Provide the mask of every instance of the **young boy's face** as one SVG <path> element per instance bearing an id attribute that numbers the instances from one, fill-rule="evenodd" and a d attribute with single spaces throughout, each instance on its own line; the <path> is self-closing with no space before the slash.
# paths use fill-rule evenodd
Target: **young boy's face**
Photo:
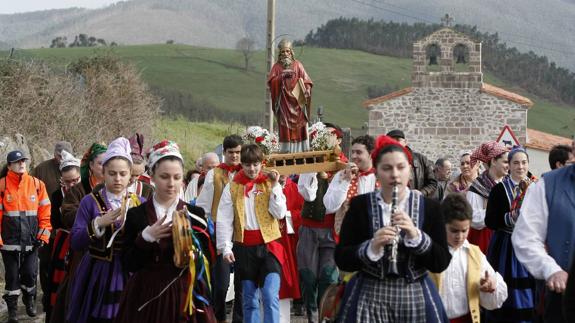
<path id="1" fill-rule="evenodd" d="M 470 226 L 470 220 L 453 220 L 446 224 L 447 239 L 448 245 L 455 249 L 456 249 L 462 246 L 462 245 L 467 238 L 469 232 Z"/>
<path id="2" fill-rule="evenodd" d="M 260 172 L 262 167 L 262 163 L 260 162 L 256 162 L 254 163 L 241 163 L 242 168 L 246 176 L 251 179 L 255 179 L 258 175 Z"/>

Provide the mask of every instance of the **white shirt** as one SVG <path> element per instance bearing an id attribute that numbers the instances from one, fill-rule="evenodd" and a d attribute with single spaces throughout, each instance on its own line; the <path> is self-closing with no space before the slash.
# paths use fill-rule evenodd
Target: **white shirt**
<path id="1" fill-rule="evenodd" d="M 305 201 L 310 202 L 315 201 L 318 187 L 317 173 L 305 173 L 300 175 L 298 181 L 298 191 Z"/>
<path id="2" fill-rule="evenodd" d="M 547 233 L 549 215 L 547 201 L 545 195 L 545 187 L 544 178 L 542 178 L 534 184 L 529 185 L 520 211 L 520 215 L 516 223 L 512 236 L 512 241 L 515 253 L 518 259 L 535 278 L 547 280 L 552 274 L 563 270 L 546 251 L 545 244 Z"/>
<path id="3" fill-rule="evenodd" d="M 188 184 L 184 194 L 184 202 L 189 203 L 198 196 L 197 191 L 198 187 L 198 183 L 200 175 L 198 174 L 194 174 L 189 184 Z"/>
<path id="4" fill-rule="evenodd" d="M 166 208 L 160 205 L 156 198 L 156 193 L 153 196 L 153 204 L 155 211 L 156 215 L 156 219 L 159 219 L 166 215 L 166 218 L 163 223 L 167 223 L 171 222 L 173 217 L 173 213 L 176 209 L 179 201 L 177 198 L 171 205 Z M 154 239 L 149 233 L 149 225 L 142 231 L 142 238 L 149 242 L 158 242 L 159 240 Z"/>
<path id="5" fill-rule="evenodd" d="M 378 194 L 378 204 L 382 209 L 384 226 L 390 225 L 391 221 L 391 217 L 392 207 L 391 203 L 386 204 L 380 194 Z M 367 249 L 367 255 L 370 260 L 375 262 L 380 260 L 384 256 L 385 250 L 385 246 L 382 246 L 378 252 L 374 253 L 371 246 L 372 242 L 371 240 Z M 414 239 L 408 239 L 406 238 L 402 240 L 405 246 L 411 248 L 417 247 L 421 243 L 422 239 L 422 232 L 418 229 L 418 237 Z M 407 213 L 408 211 L 407 203 L 408 203 L 411 192 L 407 187 L 406 189 L 406 193 L 403 199 L 398 202 L 397 209 Z"/>
<path id="6" fill-rule="evenodd" d="M 344 170 L 343 170 L 336 173 L 330 184 L 326 193 L 323 198 L 323 201 L 326 208 L 326 214 L 335 213 L 343 204 L 347 198 L 348 191 L 351 186 L 351 180 L 347 180 L 342 178 Z M 376 179 L 375 174 L 368 174 L 367 176 L 359 176 L 357 186 L 357 195 L 375 191 Z"/>
<path id="7" fill-rule="evenodd" d="M 446 311 L 448 318 L 451 319 L 466 315 L 470 311 L 467 293 L 467 281 L 468 257 L 470 245 L 467 239 L 460 248 L 454 249 L 450 246 L 449 248 L 452 258 L 448 267 L 443 273 L 442 285 L 440 289 L 440 295 Z M 484 277 L 486 270 L 491 277 L 495 277 L 496 281 L 495 291 L 492 293 L 485 293 L 480 291 L 480 305 L 487 310 L 493 310 L 501 307 L 508 295 L 507 286 L 502 277 L 499 273 L 495 272 L 483 254 L 481 254 L 481 277 Z"/>
<path id="8" fill-rule="evenodd" d="M 486 227 L 485 223 L 486 209 L 484 206 L 486 200 L 480 195 L 470 191 L 466 191 L 466 197 L 471 206 L 473 211 L 472 216 L 471 224 L 470 225 L 473 229 L 480 230 Z"/>
<path id="9" fill-rule="evenodd" d="M 216 224 L 216 246 L 218 251 L 224 255 L 232 253 L 233 241 L 234 210 L 230 188 L 230 184 L 227 184 L 223 191 L 218 208 L 218 214 Z M 287 211 L 286 198 L 283 193 L 281 185 L 278 183 L 272 187 L 272 191 L 270 196 L 268 212 L 276 219 L 283 219 Z M 259 230 L 259 226 L 255 212 L 255 201 L 257 185 L 254 185 L 247 198 L 244 198 L 245 222 L 245 230 Z"/>
<path id="10" fill-rule="evenodd" d="M 196 206 L 203 208 L 205 212 L 206 216 L 211 216 L 211 210 L 213 201 L 214 193 L 214 169 L 211 169 L 206 175 L 203 187 L 196 201 Z M 228 175 L 230 182 L 236 174 L 236 172 L 229 172 Z"/>

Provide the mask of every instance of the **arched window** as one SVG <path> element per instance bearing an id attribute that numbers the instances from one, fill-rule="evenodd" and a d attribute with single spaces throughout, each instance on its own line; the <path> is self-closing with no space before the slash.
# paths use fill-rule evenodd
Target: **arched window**
<path id="1" fill-rule="evenodd" d="M 466 45 L 462 44 L 457 44 L 453 49 L 453 53 L 454 71 L 457 72 L 468 72 L 469 70 L 469 49 Z"/>
<path id="2" fill-rule="evenodd" d="M 441 51 L 440 46 L 434 43 L 429 45 L 426 48 L 426 59 L 427 71 L 432 72 L 440 71 L 440 67 L 439 64 L 441 57 Z"/>

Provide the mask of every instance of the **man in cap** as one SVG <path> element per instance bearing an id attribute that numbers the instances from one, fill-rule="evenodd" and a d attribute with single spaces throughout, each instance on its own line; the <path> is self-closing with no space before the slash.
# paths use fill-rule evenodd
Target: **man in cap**
<path id="1" fill-rule="evenodd" d="M 414 151 L 409 147 L 403 131 L 398 129 L 387 132 L 387 136 L 391 137 L 399 142 L 411 152 L 413 157 L 413 162 L 409 185 L 410 188 L 420 191 L 425 197 L 432 197 L 437 187 L 437 182 L 434 175 L 433 168 L 433 164 L 427 157 L 420 153 Z"/>
<path id="2" fill-rule="evenodd" d="M 48 243 L 51 229 L 50 218 L 50 203 L 44 182 L 28 174 L 26 161 L 29 159 L 18 149 L 9 153 L 7 157 L 7 176 L 0 178 L 0 249 L 5 269 L 5 292 L 3 297 L 7 304 L 9 317 L 7 322 L 17 322 L 17 304 L 20 293 L 23 292 L 23 301 L 26 306 L 26 312 L 31 317 L 36 316 L 35 300 L 36 294 L 36 281 L 38 265 L 38 247 Z"/>
<path id="3" fill-rule="evenodd" d="M 54 149 L 53 158 L 45 161 L 39 164 L 32 170 L 31 175 L 41 180 L 45 183 L 47 192 L 48 192 L 49 196 L 56 190 L 60 189 L 60 180 L 61 176 L 60 167 L 60 163 L 62 159 L 62 155 L 61 154 L 63 150 L 67 151 L 68 153 L 73 154 L 72 146 L 69 142 L 65 141 L 59 141 L 55 144 Z"/>
<path id="4" fill-rule="evenodd" d="M 307 125 L 310 117 L 312 81 L 306 72 L 301 62 L 295 59 L 291 41 L 284 39 L 279 42 L 278 49 L 279 53 L 278 60 L 273 66 L 268 76 L 268 85 L 271 91 L 272 105 L 272 109 L 278 123 L 280 150 L 282 152 L 299 152 L 309 150 L 309 145 L 307 129 Z"/>

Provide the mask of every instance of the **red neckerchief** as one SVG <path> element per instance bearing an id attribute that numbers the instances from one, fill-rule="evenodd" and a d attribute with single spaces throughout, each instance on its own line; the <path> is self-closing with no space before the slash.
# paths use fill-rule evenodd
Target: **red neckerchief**
<path id="1" fill-rule="evenodd" d="M 373 168 L 370 168 L 370 169 L 366 171 L 361 171 L 361 169 L 358 173 L 358 177 L 366 176 L 371 174 L 375 174 L 375 168 L 371 167 Z"/>
<path id="2" fill-rule="evenodd" d="M 260 172 L 256 178 L 255 179 L 251 179 L 245 175 L 244 171 L 242 170 L 241 170 L 234 176 L 233 181 L 239 184 L 244 185 L 245 189 L 244 190 L 244 196 L 248 198 L 248 194 L 253 188 L 254 184 L 259 184 L 263 183 L 267 180 L 267 176 L 266 176 Z"/>
<path id="3" fill-rule="evenodd" d="M 357 195 L 358 186 L 359 178 L 361 177 L 370 175 L 375 173 L 375 168 L 370 168 L 369 170 L 365 171 L 359 171 L 357 175 L 351 180 L 349 188 L 346 196 L 347 200 L 349 200 Z"/>
<path id="4" fill-rule="evenodd" d="M 225 163 L 220 163 L 217 167 L 224 170 L 228 173 L 238 172 L 241 170 L 241 166 L 240 164 L 233 166 L 235 165 L 228 165 Z"/>

